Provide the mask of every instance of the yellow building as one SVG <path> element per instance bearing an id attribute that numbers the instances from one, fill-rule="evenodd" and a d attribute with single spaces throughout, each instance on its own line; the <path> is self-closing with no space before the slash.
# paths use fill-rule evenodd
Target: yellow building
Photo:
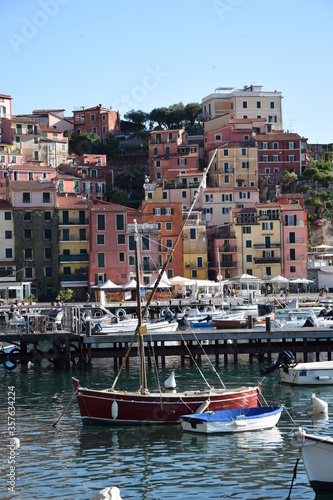
<path id="1" fill-rule="evenodd" d="M 283 260 L 282 249 L 282 240 L 281 209 L 279 203 L 258 204 L 251 208 L 235 209 L 231 211 L 230 217 L 232 226 L 237 240 L 237 274 L 248 274 L 256 276 L 264 281 L 268 280 L 275 276 L 282 274 L 282 264 Z"/>
<path id="2" fill-rule="evenodd" d="M 60 282 L 62 288 L 70 288 L 74 290 L 75 300 L 83 300 L 87 291 L 88 285 L 89 245 L 89 209 L 85 199 L 77 196 L 58 196 L 57 200 L 59 212 L 59 244 L 60 266 Z"/>
<path id="3" fill-rule="evenodd" d="M 218 148 L 216 156 L 210 168 L 209 175 L 209 185 L 216 187 L 258 187 L 257 174 L 257 150 L 255 146 L 249 147 L 249 143 L 244 144 L 232 142 L 227 142 Z M 209 161 L 212 157 L 215 151 L 209 151 Z M 247 194 L 240 194 L 239 197 L 246 199 Z"/>
<path id="4" fill-rule="evenodd" d="M 201 222 L 199 213 L 192 212 L 192 216 L 184 227 L 183 236 L 183 248 L 184 270 L 184 277 L 191 279 L 208 279 L 207 246 L 206 226 Z"/>

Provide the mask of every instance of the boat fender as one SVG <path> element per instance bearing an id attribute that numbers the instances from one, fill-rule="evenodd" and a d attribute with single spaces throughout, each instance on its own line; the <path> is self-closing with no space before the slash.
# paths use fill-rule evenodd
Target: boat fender
<path id="1" fill-rule="evenodd" d="M 123 319 L 126 317 L 126 311 L 122 308 L 120 308 L 116 310 L 115 313 L 118 319 L 122 320 Z"/>
<path id="2" fill-rule="evenodd" d="M 114 400 L 112 404 L 111 411 L 112 417 L 113 419 L 117 419 L 118 415 L 118 404 L 116 400 Z"/>
<path id="3" fill-rule="evenodd" d="M 313 405 L 313 409 L 314 413 L 322 413 L 327 414 L 328 412 L 328 404 L 324 400 L 320 399 L 314 394 L 312 394 L 312 397 L 311 397 Z"/>
<path id="4" fill-rule="evenodd" d="M 187 306 L 183 308 L 182 311 L 182 312 L 184 315 L 189 313 L 191 310 L 192 309 L 188 306 Z"/>
<path id="5" fill-rule="evenodd" d="M 203 402 L 197 409 L 195 413 L 197 414 L 201 414 L 201 413 L 205 412 L 205 411 L 208 407 L 210 403 L 210 401 L 206 400 L 208 401 Z"/>

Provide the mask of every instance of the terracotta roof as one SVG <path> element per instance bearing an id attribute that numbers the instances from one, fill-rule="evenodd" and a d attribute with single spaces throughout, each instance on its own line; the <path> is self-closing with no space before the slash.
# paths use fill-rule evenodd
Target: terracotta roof
<path id="1" fill-rule="evenodd" d="M 62 112 L 66 110 L 64 109 L 37 109 L 32 111 L 33 114 L 46 114 L 51 113 Z"/>
<path id="2" fill-rule="evenodd" d="M 11 190 L 16 191 L 26 190 L 29 191 L 44 191 L 56 190 L 56 186 L 54 182 L 49 182 L 27 181 L 18 181 L 10 180 L 9 182 L 9 186 Z"/>
<path id="3" fill-rule="evenodd" d="M 44 172 L 51 172 L 55 174 L 55 168 L 49 166 L 45 164 L 46 165 L 34 164 L 24 164 L 20 165 L 16 164 L 12 164 L 8 169 L 8 170 L 13 171 L 21 171 L 19 170 L 26 171 L 26 170 L 30 171 L 39 172 L 37 171 Z"/>
<path id="4" fill-rule="evenodd" d="M 298 139 L 308 140 L 295 133 L 289 133 L 281 132 L 275 133 L 273 132 L 269 134 L 256 134 L 256 140 L 259 141 L 269 141 L 282 140 L 286 141 L 291 140 L 300 140 Z"/>
<path id="5" fill-rule="evenodd" d="M 3 98 L 8 99 L 12 99 L 12 97 L 8 95 L 2 94 L 0 94 L 0 97 Z"/>
<path id="6" fill-rule="evenodd" d="M 2 210 L 11 208 L 11 204 L 8 201 L 4 200 L 0 200 L 0 210 Z"/>
<path id="7" fill-rule="evenodd" d="M 75 209 L 88 209 L 88 204 L 87 200 L 84 200 L 83 197 L 74 195 L 58 195 L 57 198 L 57 204 L 58 208 L 62 209 L 66 208 L 66 209 L 70 208 Z"/>

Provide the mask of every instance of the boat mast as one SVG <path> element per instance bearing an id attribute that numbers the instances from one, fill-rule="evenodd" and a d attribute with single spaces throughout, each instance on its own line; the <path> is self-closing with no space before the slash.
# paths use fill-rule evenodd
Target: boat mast
<path id="1" fill-rule="evenodd" d="M 140 390 L 141 394 L 147 393 L 147 388 L 146 369 L 145 362 L 144 347 L 143 336 L 145 327 L 142 326 L 143 319 L 141 309 L 141 295 L 140 278 L 139 263 L 138 234 L 137 222 L 138 221 L 134 220 L 134 238 L 135 254 L 136 276 L 136 282 L 137 304 L 137 310 L 138 324 L 136 333 L 139 332 L 139 345 L 140 367 L 141 385 Z"/>

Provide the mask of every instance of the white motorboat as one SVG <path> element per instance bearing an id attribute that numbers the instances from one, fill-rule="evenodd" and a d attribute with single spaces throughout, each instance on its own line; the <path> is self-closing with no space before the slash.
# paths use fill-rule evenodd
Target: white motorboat
<path id="1" fill-rule="evenodd" d="M 302 458 L 307 476 L 311 486 L 317 495 L 333 494 L 333 438 L 326 436 L 322 436 L 309 434 L 300 427 L 294 433 L 293 438 L 291 443 L 293 447 L 298 448 L 301 452 Z"/>
<path id="2" fill-rule="evenodd" d="M 277 371 L 279 382 L 295 385 L 329 385 L 333 384 L 333 361 L 306 362 L 296 362 L 294 356 L 291 352 L 286 350 L 280 353 L 275 364 L 271 367 L 260 370 L 262 375 L 267 375 L 272 372 Z"/>
<path id="3" fill-rule="evenodd" d="M 184 431 L 209 434 L 216 433 L 236 433 L 248 431 L 255 431 L 273 428 L 278 422 L 284 407 L 280 405 L 278 406 L 267 406 L 252 408 L 247 408 L 224 410 L 214 412 L 210 411 L 199 414 L 199 413 L 183 415 L 179 418 Z"/>

